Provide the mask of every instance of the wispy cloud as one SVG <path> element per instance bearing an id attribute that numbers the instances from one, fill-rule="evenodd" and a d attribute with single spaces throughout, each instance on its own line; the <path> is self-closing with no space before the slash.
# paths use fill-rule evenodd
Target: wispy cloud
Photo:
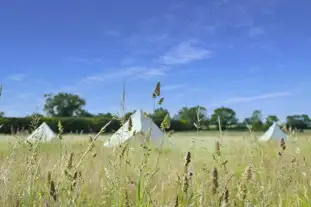
<path id="1" fill-rule="evenodd" d="M 202 90 L 199 88 L 193 88 L 189 89 L 189 92 L 200 92 Z"/>
<path id="2" fill-rule="evenodd" d="M 125 44 L 126 48 L 127 49 L 125 49 L 129 56 L 133 58 L 133 57 L 137 58 L 137 57 L 141 58 L 141 56 L 156 56 L 169 46 L 175 39 L 172 37 L 167 33 L 156 33 L 158 32 L 152 30 L 152 32 L 148 31 L 149 30 L 145 31 L 143 28 L 143 30 L 133 34 L 123 40 Z"/>
<path id="3" fill-rule="evenodd" d="M 251 38 L 256 38 L 265 34 L 265 30 L 261 27 L 257 27 L 253 26 L 254 27 L 250 27 L 248 31 L 248 36 Z"/>
<path id="4" fill-rule="evenodd" d="M 185 87 L 185 85 L 183 84 L 172 84 L 168 85 L 164 85 L 161 89 L 161 90 L 166 91 L 170 91 L 180 89 Z"/>
<path id="5" fill-rule="evenodd" d="M 135 63 L 135 59 L 130 57 L 126 57 L 128 58 L 124 58 L 121 62 L 120 64 L 123 65 L 131 65 Z"/>
<path id="6" fill-rule="evenodd" d="M 146 41 L 151 42 L 157 42 L 166 40 L 169 36 L 168 34 L 157 34 L 155 35 L 147 36 L 146 39 Z"/>
<path id="7" fill-rule="evenodd" d="M 88 64 L 98 64 L 103 62 L 103 58 L 99 57 L 88 57 L 84 58 L 80 57 L 69 57 L 65 59 L 67 60 L 66 61 L 79 63 Z"/>
<path id="8" fill-rule="evenodd" d="M 249 70 L 250 73 L 254 73 L 260 71 L 262 69 L 261 66 L 256 65 L 256 66 L 251 67 Z"/>
<path id="9" fill-rule="evenodd" d="M 211 51 L 208 50 L 198 46 L 196 46 L 195 41 L 184 41 L 172 48 L 163 56 L 160 59 L 161 62 L 167 65 L 184 64 L 189 63 L 193 61 L 199 60 L 206 59 L 211 57 Z"/>
<path id="10" fill-rule="evenodd" d="M 91 83 L 109 81 L 107 80 L 112 80 L 125 78 L 134 79 L 148 79 L 159 76 L 166 76 L 166 71 L 170 68 L 166 67 L 153 68 L 141 67 L 130 67 L 126 68 L 117 70 L 112 70 L 112 71 L 90 76 L 82 80 L 82 82 L 89 84 Z"/>
<path id="11" fill-rule="evenodd" d="M 6 78 L 9 80 L 20 82 L 24 80 L 25 79 L 27 75 L 25 74 L 13 74 L 11 75 L 10 75 Z"/>
<path id="12" fill-rule="evenodd" d="M 114 30 L 108 30 L 105 32 L 106 34 L 107 35 L 115 37 L 119 37 L 120 35 L 120 33 L 118 31 Z"/>
<path id="13" fill-rule="evenodd" d="M 290 96 L 294 94 L 290 92 L 277 92 L 275 93 L 269 93 L 256 96 L 246 97 L 237 97 L 231 98 L 223 102 L 224 103 L 242 103 L 255 101 L 260 100 L 270 99 L 279 97 Z"/>
<path id="14" fill-rule="evenodd" d="M 146 32 L 142 32 L 140 33 L 136 33 L 130 36 L 126 39 L 127 43 L 132 46 L 137 46 L 148 45 L 158 43 L 163 43 L 167 41 L 169 37 L 169 34 L 165 33 L 153 33 L 151 34 Z"/>

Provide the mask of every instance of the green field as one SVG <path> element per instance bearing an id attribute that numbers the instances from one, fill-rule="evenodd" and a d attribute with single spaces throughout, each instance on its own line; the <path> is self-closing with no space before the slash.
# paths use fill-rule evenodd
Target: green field
<path id="1" fill-rule="evenodd" d="M 37 146 L 31 146 L 23 142 L 23 136 L 0 135 L 0 197 L 2 206 L 68 206 L 222 206 L 243 206 L 247 204 L 254 206 L 310 206 L 311 200 L 311 191 L 309 183 L 311 171 L 311 145 L 308 139 L 311 133 L 307 132 L 294 135 L 286 144 L 286 150 L 282 150 L 279 143 L 270 143 L 260 144 L 254 141 L 259 134 L 254 133 L 251 137 L 249 132 L 224 132 L 220 148 L 220 155 L 217 155 L 216 142 L 219 138 L 219 132 L 177 133 L 171 137 L 172 149 L 165 149 L 160 152 L 154 149 L 148 150 L 135 146 L 121 146 L 115 149 L 103 148 L 103 140 L 108 138 L 109 134 L 102 135 L 95 143 L 94 147 L 87 153 L 89 143 L 87 135 L 65 135 L 63 140 Z M 187 151 L 190 151 L 191 158 L 186 162 Z M 71 160 L 70 154 L 74 155 Z M 278 152 L 282 153 L 281 157 Z"/>

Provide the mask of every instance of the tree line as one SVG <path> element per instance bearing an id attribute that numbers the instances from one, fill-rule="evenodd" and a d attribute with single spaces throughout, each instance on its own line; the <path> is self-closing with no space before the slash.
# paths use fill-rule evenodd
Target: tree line
<path id="1" fill-rule="evenodd" d="M 236 113 L 233 109 L 225 107 L 221 107 L 214 110 L 211 116 L 207 116 L 207 112 L 206 108 L 202 106 L 184 107 L 179 110 L 177 114 L 173 115 L 166 109 L 159 105 L 149 116 L 157 123 L 161 123 L 161 122 L 167 114 L 171 117 L 171 120 L 180 122 L 178 129 L 179 128 L 187 125 L 187 129 L 191 126 L 197 126 L 195 128 L 199 125 L 201 129 L 218 129 L 220 125 L 222 129 L 244 129 L 248 126 L 255 130 L 266 130 L 272 123 L 280 121 L 276 115 L 269 115 L 264 121 L 261 110 L 254 110 L 250 117 L 243 120 L 238 120 Z M 47 115 L 38 115 L 42 117 L 61 118 L 72 118 L 87 118 L 87 120 L 98 118 L 106 120 L 113 119 L 114 115 L 111 113 L 103 113 L 93 114 L 84 109 L 86 103 L 85 99 L 75 94 L 61 92 L 57 94 L 44 94 L 45 99 L 44 110 Z M 301 130 L 310 128 L 311 124 L 311 121 L 308 115 L 304 114 L 287 116 L 285 126 Z M 133 112 L 127 112 L 123 117 L 126 121 Z M 0 111 L 0 117 L 5 117 L 4 113 Z"/>

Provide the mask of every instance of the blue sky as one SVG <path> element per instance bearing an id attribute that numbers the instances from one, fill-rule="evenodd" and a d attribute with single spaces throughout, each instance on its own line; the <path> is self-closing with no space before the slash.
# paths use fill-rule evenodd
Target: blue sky
<path id="1" fill-rule="evenodd" d="M 127 92 L 127 109 L 140 108 L 150 111 L 152 107 L 151 93 L 158 79 L 162 82 L 165 99 L 164 106 L 175 114 L 181 106 L 204 105 L 210 114 L 215 107 L 223 106 L 232 107 L 240 119 L 250 115 L 255 108 L 263 111 L 263 115 L 276 114 L 283 119 L 287 114 L 302 113 L 311 114 L 310 97 L 311 34 L 310 12 L 311 2 L 307 0 L 290 1 L 286 0 L 218 0 L 187 1 L 183 0 L 133 1 L 72 1 L 47 1 L 31 0 L 29 1 L 1 1 L 0 6 L 0 81 L 3 85 L 3 95 L 0 101 L 0 111 L 4 111 L 9 116 L 23 116 L 42 109 L 44 102 L 43 93 L 74 92 L 79 94 L 87 100 L 86 109 L 93 113 L 104 112 L 117 112 L 120 108 L 120 100 L 122 92 L 122 83 L 126 80 Z"/>

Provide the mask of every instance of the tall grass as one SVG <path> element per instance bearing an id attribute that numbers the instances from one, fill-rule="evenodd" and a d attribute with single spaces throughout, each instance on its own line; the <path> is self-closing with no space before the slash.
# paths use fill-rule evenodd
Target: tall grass
<path id="1" fill-rule="evenodd" d="M 92 137 L 86 137 L 81 141 L 64 141 L 66 136 L 62 134 L 62 126 L 59 122 L 59 138 L 50 143 L 30 143 L 24 142 L 24 137 L 17 137 L 1 143 L 0 154 L 0 199 L 2 206 L 157 206 L 258 206 L 309 206 L 311 202 L 310 176 L 311 172 L 311 163 L 310 144 L 304 135 L 298 135 L 296 142 L 257 144 L 251 136 L 247 139 L 234 138 L 237 140 L 221 135 L 221 143 L 217 140 L 210 141 L 206 135 L 200 132 L 200 122 L 199 117 L 196 123 L 197 131 L 193 138 L 195 145 L 183 146 L 183 149 L 174 147 L 170 150 L 161 150 L 153 148 L 151 143 L 145 141 L 141 147 L 125 143 L 113 148 L 104 148 L 100 137 L 104 132 L 107 126 L 103 126 L 99 133 Z M 167 116 L 162 123 L 163 132 L 169 127 L 170 120 Z M 173 137 L 173 142 L 182 145 L 182 138 L 177 133 Z M 162 96 L 155 106 L 163 103 Z M 154 91 L 159 94 L 159 84 Z M 204 142 L 195 142 L 202 138 Z M 38 122 L 34 116 L 34 124 Z"/>

